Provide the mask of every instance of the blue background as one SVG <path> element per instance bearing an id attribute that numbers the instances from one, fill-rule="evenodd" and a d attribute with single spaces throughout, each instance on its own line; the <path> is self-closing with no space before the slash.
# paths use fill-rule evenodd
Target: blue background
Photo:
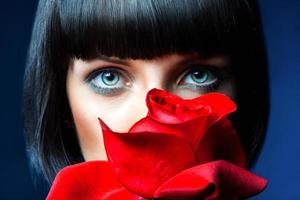
<path id="1" fill-rule="evenodd" d="M 271 102 L 271 109 L 268 133 L 264 147 L 254 171 L 259 174 L 269 179 L 270 183 L 265 192 L 253 199 L 262 200 L 293 200 L 300 199 L 300 118 L 298 114 L 300 113 L 300 18 L 300 0 L 261 0 L 261 9 L 269 61 L 270 72 Z"/>
<path id="2" fill-rule="evenodd" d="M 300 113 L 300 25 L 300 0 L 261 0 L 260 2 L 269 60 L 271 95 L 271 112 L 267 138 L 265 145 L 259 160 L 253 171 L 258 174 L 269 179 L 269 186 L 263 193 L 252 199 L 261 200 L 289 200 L 300 199 L 300 161 L 299 157 L 300 149 L 300 121 L 297 114 Z M 43 199 L 44 192 L 34 190 L 30 175 L 25 152 L 24 139 L 22 130 L 21 105 L 22 83 L 26 53 L 29 42 L 34 15 L 37 1 L 1 1 L 1 27 L 0 36 L 1 90 L 0 104 L 1 108 L 0 123 L 1 127 L 0 152 L 1 156 L 0 169 L 0 199 Z"/>

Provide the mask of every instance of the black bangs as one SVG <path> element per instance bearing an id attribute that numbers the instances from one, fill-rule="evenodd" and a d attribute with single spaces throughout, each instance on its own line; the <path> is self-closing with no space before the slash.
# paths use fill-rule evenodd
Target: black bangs
<path id="1" fill-rule="evenodd" d="M 196 52 L 209 53 L 217 53 L 231 51 L 235 44 L 242 42 L 251 29 L 251 11 L 246 1 L 234 0 L 229 1 L 225 0 L 148 0 L 146 1 L 136 0 L 60 0 L 57 6 L 58 15 L 61 31 L 60 33 L 56 30 L 52 34 L 60 34 L 57 47 L 61 49 L 65 49 L 68 56 L 86 59 L 95 57 L 100 54 L 108 56 L 114 56 L 122 58 L 151 58 L 170 53 Z M 245 23 L 249 27 L 243 27 Z"/>

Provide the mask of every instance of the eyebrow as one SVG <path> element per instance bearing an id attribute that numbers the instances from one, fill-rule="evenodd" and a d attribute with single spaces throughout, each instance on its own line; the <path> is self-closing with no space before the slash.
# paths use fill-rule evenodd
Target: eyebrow
<path id="1" fill-rule="evenodd" d="M 219 66 L 222 67 L 228 67 L 230 61 L 229 61 L 227 56 L 223 57 L 225 55 L 219 54 L 221 55 L 201 55 L 195 54 L 197 55 L 192 55 L 192 56 L 187 58 L 180 61 L 175 64 L 176 67 L 184 65 L 188 65 L 193 64 L 200 61 L 205 62 L 210 62 L 214 59 L 218 59 L 221 58 L 222 60 L 225 59 L 224 61 L 225 63 Z M 216 66 L 218 66 L 217 64 Z"/>
<path id="2" fill-rule="evenodd" d="M 108 62 L 110 62 L 123 65 L 127 65 L 128 63 L 128 61 L 112 57 L 110 57 L 103 55 L 98 55 L 97 58 L 98 59 Z"/>
<path id="3" fill-rule="evenodd" d="M 184 65 L 192 64 L 193 63 L 200 60 L 205 61 L 210 61 L 208 60 L 213 59 L 220 56 L 221 55 L 201 55 L 197 54 L 195 55 L 191 55 L 191 56 L 176 63 L 173 65 L 176 67 Z M 101 55 L 101 54 L 97 56 L 97 59 L 104 60 L 102 61 L 110 62 L 122 65 L 128 65 L 129 61 L 118 58 L 110 57 L 103 55 Z"/>
<path id="4" fill-rule="evenodd" d="M 180 62 L 175 63 L 176 68 L 177 66 L 186 65 L 193 63 L 197 61 L 205 59 L 201 56 L 199 55 L 194 55 L 192 56 L 187 58 L 179 61 Z"/>

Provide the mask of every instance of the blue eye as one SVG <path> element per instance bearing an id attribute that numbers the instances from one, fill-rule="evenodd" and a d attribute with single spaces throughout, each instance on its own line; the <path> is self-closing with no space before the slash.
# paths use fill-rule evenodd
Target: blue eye
<path id="1" fill-rule="evenodd" d="M 128 80 L 120 70 L 119 70 L 111 68 L 112 69 L 105 69 L 99 70 L 94 72 L 88 77 L 87 82 L 96 93 L 104 94 L 105 95 L 110 95 L 114 93 L 119 92 L 127 88 L 129 83 Z"/>
<path id="2" fill-rule="evenodd" d="M 98 86 L 105 87 L 109 86 L 113 86 L 117 85 L 120 79 L 119 74 L 115 73 L 116 72 L 107 71 L 105 72 L 101 72 L 100 75 L 96 76 L 93 80 L 93 83 Z"/>
<path id="3" fill-rule="evenodd" d="M 217 73 L 203 67 L 199 67 L 189 71 L 179 83 L 180 87 L 181 88 L 200 89 L 202 89 L 211 90 L 217 86 L 219 82 L 219 78 Z"/>

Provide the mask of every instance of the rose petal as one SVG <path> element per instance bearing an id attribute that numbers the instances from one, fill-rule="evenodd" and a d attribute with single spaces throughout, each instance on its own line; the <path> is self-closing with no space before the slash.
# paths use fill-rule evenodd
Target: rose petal
<path id="1" fill-rule="evenodd" d="M 151 118 L 147 117 L 144 118 L 138 121 L 130 128 L 129 133 L 150 132 L 155 133 L 159 133 L 175 135 L 183 139 L 190 145 L 193 150 L 195 150 L 201 139 L 209 127 L 208 127 L 211 123 L 212 122 L 208 122 L 209 118 L 199 118 L 180 124 L 163 124 L 156 121 Z"/>
<path id="2" fill-rule="evenodd" d="M 200 117 L 205 117 L 209 116 L 212 117 L 212 121 L 217 121 L 221 118 L 225 117 L 230 113 L 236 110 L 236 107 L 233 101 L 230 100 L 230 98 L 220 93 L 210 93 L 197 97 L 193 99 L 184 99 L 176 95 L 163 90 L 157 89 L 155 88 L 150 90 L 147 94 L 146 99 L 146 103 L 149 111 L 147 115 L 148 116 L 159 122 L 167 124 L 173 124 L 182 123 Z"/>
<path id="3" fill-rule="evenodd" d="M 146 198 L 151 198 L 155 190 L 163 183 L 170 178 L 184 169 L 188 168 L 195 165 L 195 159 L 193 151 L 185 141 L 173 135 L 168 134 L 147 132 L 131 133 L 115 133 L 99 118 L 102 129 L 105 146 L 108 158 L 114 168 L 114 171 L 119 181 L 130 191 Z"/>
<path id="4" fill-rule="evenodd" d="M 175 197 L 175 193 L 177 197 L 176 199 L 187 197 L 196 197 L 207 200 L 210 199 L 221 199 L 240 200 L 255 195 L 264 190 L 267 184 L 267 180 L 229 162 L 222 160 L 216 161 L 196 166 L 185 170 L 181 172 L 162 185 L 156 192 L 156 197 L 171 199 Z"/>
<path id="5" fill-rule="evenodd" d="M 138 121 L 130 128 L 129 132 L 142 132 L 144 131 L 149 132 L 164 133 L 176 135 L 186 140 L 191 146 L 193 150 L 196 150 L 204 134 L 208 134 L 207 130 L 215 123 L 224 118 L 227 113 L 220 113 L 219 111 L 219 115 L 215 115 L 215 117 L 202 117 L 196 118 L 192 120 L 181 123 L 175 124 L 165 124 L 153 119 L 153 118 L 147 116 Z M 222 132 L 222 129 L 219 128 L 220 129 L 216 130 Z M 229 131 L 233 132 L 232 127 Z"/>
<path id="6" fill-rule="evenodd" d="M 133 200 L 141 200 L 141 197 L 138 196 L 131 193 L 122 186 L 117 180 L 114 175 L 109 163 L 104 161 L 90 161 L 65 167 L 57 174 L 50 190 L 46 199 L 49 200 L 65 200 L 69 199 L 84 200 L 88 199 L 91 200 L 97 200 L 101 199 L 106 200 L 120 199 Z"/>
<path id="7" fill-rule="evenodd" d="M 194 101 L 195 104 L 199 104 L 205 106 L 209 106 L 212 110 L 212 115 L 211 117 L 215 119 L 216 122 L 222 118 L 226 118 L 228 115 L 229 114 L 235 111 L 236 111 L 237 108 L 234 102 L 227 96 L 221 93 L 217 93 L 215 92 L 213 93 L 209 93 L 198 97 L 194 99 L 188 100 L 190 101 Z"/>
<path id="8" fill-rule="evenodd" d="M 267 185 L 267 180 L 261 177 L 256 175 L 249 171 L 245 169 L 223 160 L 219 160 L 211 163 L 203 164 L 206 166 L 199 166 L 198 170 L 194 170 L 201 176 L 201 175 L 216 185 L 216 190 L 208 197 L 205 199 L 227 199 L 238 200 L 247 198 L 256 195 L 264 190 Z"/>
<path id="9" fill-rule="evenodd" d="M 184 200 L 191 199 L 202 199 L 212 193 L 215 189 L 215 185 L 213 184 L 203 177 L 195 175 L 195 174 L 192 170 L 188 169 L 181 172 L 167 181 L 156 190 L 155 195 L 154 193 L 155 198 L 168 199 L 177 199 L 175 200 L 184 199 Z"/>
<path id="10" fill-rule="evenodd" d="M 209 115 L 211 111 L 209 107 L 205 107 L 199 104 L 197 105 L 192 101 L 188 101 L 178 96 L 163 90 L 157 89 L 155 88 L 150 90 L 147 94 L 146 99 L 146 104 L 148 108 L 148 112 L 147 116 L 148 116 L 159 122 L 166 124 L 173 124 L 182 123 L 186 121 L 191 120 L 195 118 L 203 116 L 204 117 Z"/>
<path id="11" fill-rule="evenodd" d="M 229 161 L 241 167 L 246 167 L 246 159 L 244 150 L 240 142 L 240 138 L 232 126 L 231 122 L 227 118 L 222 119 L 210 128 L 204 136 L 198 146 L 196 153 L 197 160 L 199 164 L 202 163 L 209 162 L 215 160 L 221 159 Z"/>

